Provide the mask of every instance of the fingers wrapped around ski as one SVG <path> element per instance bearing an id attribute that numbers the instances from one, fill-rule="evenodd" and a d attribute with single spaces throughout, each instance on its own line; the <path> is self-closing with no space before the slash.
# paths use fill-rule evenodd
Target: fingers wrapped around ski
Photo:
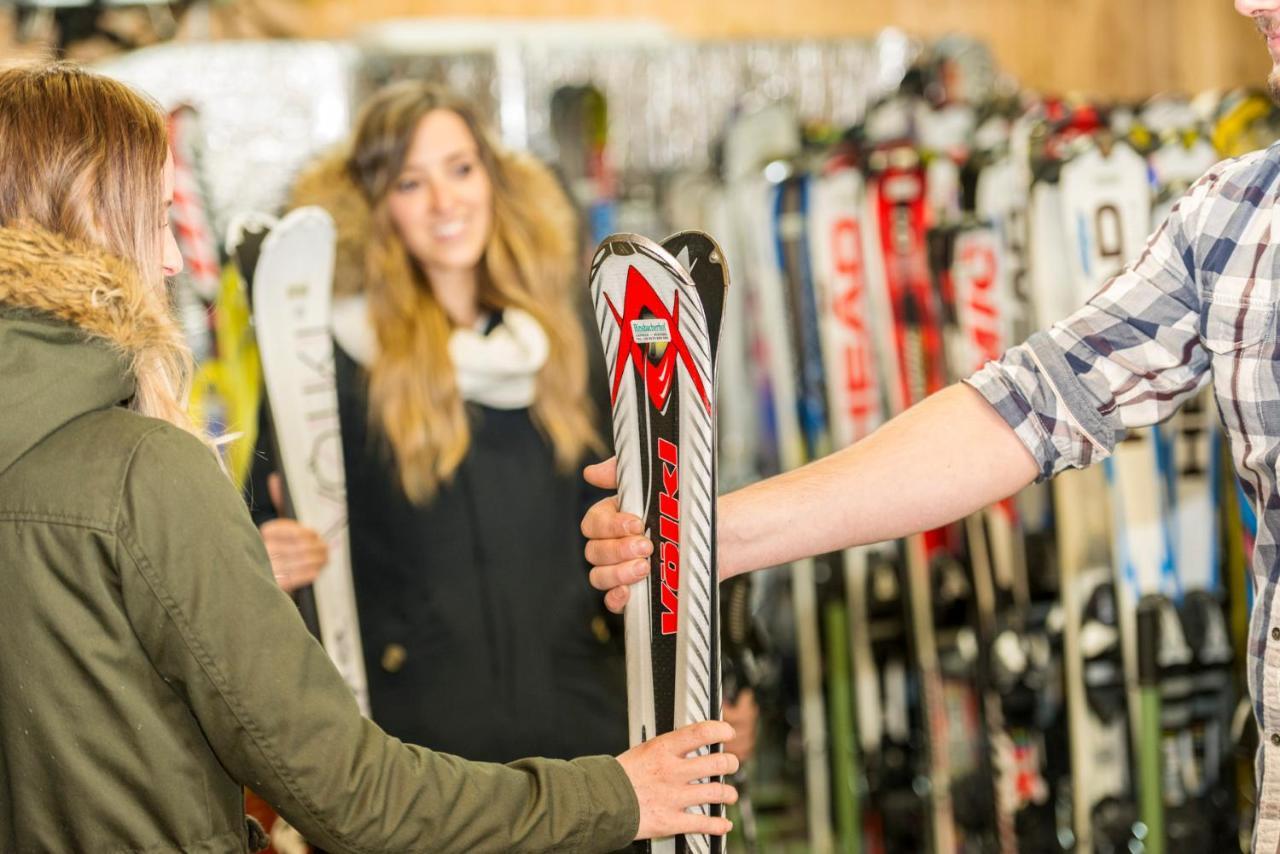
<path id="1" fill-rule="evenodd" d="M 605 600 L 606 607 L 616 613 L 621 613 L 629 599 L 629 586 L 646 577 L 651 569 L 648 559 L 642 558 L 594 567 L 589 574 L 589 581 L 596 589 L 606 593 Z"/>
<path id="2" fill-rule="evenodd" d="M 638 517 L 618 512 L 617 498 L 611 496 L 596 503 L 587 513 L 582 522 L 582 532 L 588 540 L 584 552 L 586 559 L 593 567 L 589 576 L 591 584 L 597 589 L 606 593 L 605 604 L 613 612 L 622 613 L 629 598 L 628 586 L 646 577 L 650 569 L 648 557 L 653 552 L 653 543 L 642 534 L 644 524 Z"/>
<path id="3" fill-rule="evenodd" d="M 696 755 L 691 757 L 687 760 L 689 766 L 687 772 L 693 774 L 690 782 L 700 782 L 713 777 L 729 776 L 737 772 L 740 762 L 734 754 L 722 751 Z M 727 801 L 716 799 L 704 801 L 698 800 L 693 803 L 723 803 Z M 698 790 L 699 796 L 706 796 L 707 790 Z"/>
<path id="4" fill-rule="evenodd" d="M 628 567 L 637 560 L 643 562 L 653 553 L 653 543 L 647 538 L 640 535 L 617 540 L 603 541 L 592 541 L 584 551 L 586 558 L 594 567 L 602 569 L 615 566 Z M 643 576 L 638 576 L 618 583 L 630 583 Z"/>
<path id="5" fill-rule="evenodd" d="M 708 816 L 700 812 L 686 812 L 682 810 L 672 812 L 668 830 L 648 838 L 683 835 L 699 835 L 724 836 L 732 831 L 732 822 L 725 818 Z M 733 803 L 733 800 L 713 801 L 717 803 Z M 702 784 L 707 787 L 724 784 Z M 705 797 L 698 802 L 707 802 Z M 725 786 L 730 792 L 733 788 Z"/>
<path id="6" fill-rule="evenodd" d="M 624 613 L 626 606 L 630 599 L 629 587 L 623 586 L 610 589 L 604 598 L 604 604 L 609 611 L 616 614 L 620 614 Z"/>
<path id="7" fill-rule="evenodd" d="M 273 573 L 281 587 L 289 592 L 313 583 L 329 560 L 329 548 L 323 538 L 314 530 L 294 520 L 281 518 L 267 521 L 260 528 Z"/>
<path id="8" fill-rule="evenodd" d="M 721 752 L 700 753 L 701 749 L 732 739 L 734 732 L 732 727 L 720 721 L 703 721 L 657 737 L 626 752 L 618 759 L 636 786 L 641 815 L 637 838 L 643 839 L 682 834 L 724 835 L 732 829 L 732 824 L 726 819 L 686 810 L 704 805 L 736 803 L 738 795 L 735 788 L 714 778 L 736 772 L 739 762 L 733 755 Z"/>
<path id="9" fill-rule="evenodd" d="M 617 562 L 606 559 L 611 553 L 608 548 L 620 542 L 628 542 L 633 549 L 638 542 L 649 542 L 643 535 L 644 525 L 640 517 L 619 511 L 617 496 L 610 496 L 595 503 L 586 513 L 581 524 L 581 531 L 588 540 L 587 555 L 590 560 L 594 555 L 602 558 L 592 563 Z M 631 551 L 621 557 L 643 556 L 649 554 Z M 603 551 L 594 547 L 605 546 Z"/>

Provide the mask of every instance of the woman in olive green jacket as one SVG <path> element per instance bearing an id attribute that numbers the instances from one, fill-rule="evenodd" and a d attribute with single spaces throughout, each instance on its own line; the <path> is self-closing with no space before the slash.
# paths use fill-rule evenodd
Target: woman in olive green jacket
<path id="1" fill-rule="evenodd" d="M 703 723 L 613 757 L 478 764 L 403 744 L 360 717 L 352 696 L 272 578 L 262 541 L 213 451 L 181 411 L 191 362 L 166 307 L 161 279 L 182 268 L 164 213 L 172 196 L 172 172 L 161 113 L 122 85 L 63 64 L 0 71 L 0 851 L 244 852 L 260 841 L 242 815 L 241 784 L 251 786 L 312 841 L 333 852 L 611 850 L 635 838 L 682 832 L 726 832 L 727 822 L 683 811 L 693 804 L 733 800 L 731 787 L 697 780 L 735 770 L 729 753 L 686 759 L 684 754 L 732 735 L 724 723 Z"/>

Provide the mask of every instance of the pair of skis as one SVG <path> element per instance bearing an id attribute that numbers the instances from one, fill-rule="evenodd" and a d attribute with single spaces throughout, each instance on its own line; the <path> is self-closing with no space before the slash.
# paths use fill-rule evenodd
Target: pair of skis
<path id="1" fill-rule="evenodd" d="M 1037 728 L 1045 706 L 1024 701 L 1044 681 L 1049 650 L 1028 632 L 1030 600 L 1019 515 L 1013 502 L 1005 500 L 963 521 L 963 549 L 959 530 L 945 529 L 910 538 L 905 543 L 913 656 L 917 667 L 927 746 L 930 834 L 935 851 L 975 847 L 1006 852 L 1043 850 L 1055 844 L 1044 738 Z M 887 397 L 892 411 L 902 411 L 951 381 L 963 378 L 1002 354 L 1019 311 L 1014 280 L 1006 271 L 1008 237 L 974 215 L 970 189 L 960 194 L 953 208 L 938 208 L 931 186 L 946 170 L 926 168 L 914 147 L 890 143 L 870 153 L 867 191 L 872 253 L 879 260 L 880 310 L 886 319 L 881 349 L 888 370 Z"/>
<path id="2" fill-rule="evenodd" d="M 239 411 L 247 413 L 257 407 L 259 358 L 274 452 L 284 482 L 284 514 L 320 532 L 329 549 L 329 561 L 314 584 L 293 594 L 305 624 L 324 646 L 366 717 L 370 712 L 347 537 L 346 481 L 339 426 L 330 320 L 335 241 L 334 223 L 325 211 L 312 207 L 298 209 L 279 219 L 262 213 L 240 216 L 230 225 L 227 245 L 239 274 L 224 280 L 220 297 L 219 327 L 236 333 L 219 335 L 232 349 L 219 355 L 223 372 L 242 361 L 241 350 L 253 356 L 245 366 L 252 369 L 249 398 L 240 401 Z M 279 819 L 266 803 L 249 791 L 245 807 L 271 831 Z M 252 306 L 252 328 L 245 302 Z M 257 421 L 245 414 L 252 427 Z"/>
<path id="3" fill-rule="evenodd" d="M 591 263 L 591 289 L 609 377 L 621 510 L 641 517 L 654 544 L 649 577 L 633 585 L 625 614 L 630 742 L 634 745 L 681 726 L 721 716 L 721 687 L 719 583 L 716 560 L 716 492 L 715 363 L 728 278 L 727 264 L 716 242 L 699 231 L 674 234 L 660 245 L 636 234 L 611 235 L 601 243 Z M 703 835 L 688 835 L 637 844 L 644 851 L 711 854 L 723 851 L 723 839 Z M 708 815 L 722 815 L 721 806 L 694 807 Z"/>
<path id="4" fill-rule="evenodd" d="M 957 780 L 957 795 L 967 802 L 966 813 L 990 799 L 991 827 L 985 833 L 986 844 L 1009 854 L 1049 849 L 1055 835 L 1044 726 L 1054 706 L 1054 687 L 1048 683 L 1047 663 L 1050 654 L 1043 630 L 1033 622 L 1022 523 L 1015 500 L 1010 497 L 964 519 L 969 573 L 969 619 L 953 616 L 952 636 L 965 641 L 965 632 L 978 643 L 966 667 L 979 697 L 985 751 L 979 761 L 970 763 L 968 775 Z M 999 230 L 970 212 L 931 233 L 935 277 L 939 282 L 948 363 L 952 380 L 963 379 L 1000 357 L 1011 342 L 1010 330 L 1019 310 Z M 951 658 L 956 659 L 966 644 L 951 642 Z M 983 839 L 984 829 L 970 824 L 969 833 Z"/>

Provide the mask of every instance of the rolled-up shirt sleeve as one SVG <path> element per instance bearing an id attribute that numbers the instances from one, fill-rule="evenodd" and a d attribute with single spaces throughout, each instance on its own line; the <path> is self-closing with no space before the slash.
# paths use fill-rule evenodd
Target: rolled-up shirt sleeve
<path id="1" fill-rule="evenodd" d="M 1150 425 L 1167 418 L 1208 379 L 1209 358 L 1199 336 L 1200 300 L 1197 281 L 1196 236 L 1202 204 L 1218 175 L 1215 168 L 1188 191 L 1148 242 L 1140 257 L 1101 287 L 1080 310 L 1010 350 L 965 381 L 991 403 L 1037 460 L 1041 480 L 1070 467 L 1081 468 L 1108 457 L 1127 429 Z"/>

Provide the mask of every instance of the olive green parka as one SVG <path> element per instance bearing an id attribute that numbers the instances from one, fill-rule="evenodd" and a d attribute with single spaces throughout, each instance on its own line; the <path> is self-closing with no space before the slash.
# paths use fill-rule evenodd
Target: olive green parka
<path id="1" fill-rule="evenodd" d="M 252 787 L 314 843 L 332 852 L 608 851 L 625 845 L 635 833 L 639 813 L 633 790 L 615 758 L 593 757 L 567 762 L 531 759 L 506 766 L 472 763 L 393 740 L 361 716 L 347 688 L 272 577 L 263 544 L 237 492 L 206 444 L 177 427 L 127 409 L 138 376 L 171 326 L 148 313 L 137 276 L 119 259 L 34 228 L 0 228 L 0 850 L 7 852 L 244 852 L 249 847 L 240 785 Z"/>

